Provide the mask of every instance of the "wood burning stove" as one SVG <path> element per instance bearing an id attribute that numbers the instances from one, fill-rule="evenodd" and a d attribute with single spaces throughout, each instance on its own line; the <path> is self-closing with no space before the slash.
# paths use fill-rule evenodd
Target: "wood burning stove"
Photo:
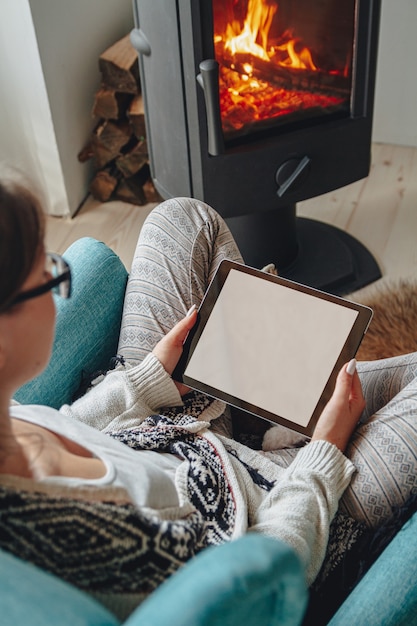
<path id="1" fill-rule="evenodd" d="M 344 295 L 379 278 L 380 271 L 373 257 L 361 243 L 340 229 L 296 216 L 296 203 L 351 183 L 368 175 L 370 166 L 372 120 L 380 5 L 380 0 L 252 0 L 134 0 L 135 26 L 130 38 L 138 52 L 152 179 L 162 197 L 189 196 L 208 202 L 226 219 L 239 244 L 246 262 L 259 268 L 273 261 L 282 275 L 327 291 Z"/>

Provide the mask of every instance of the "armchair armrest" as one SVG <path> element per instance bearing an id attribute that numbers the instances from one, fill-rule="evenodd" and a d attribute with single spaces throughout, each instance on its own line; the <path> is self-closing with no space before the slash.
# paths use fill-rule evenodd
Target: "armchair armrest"
<path id="1" fill-rule="evenodd" d="M 84 237 L 72 244 L 63 255 L 71 267 L 73 278 L 73 287 L 71 299 L 65 300 L 56 297 L 57 318 L 55 338 L 51 360 L 48 366 L 42 374 L 19 389 L 15 396 L 16 401 L 25 404 L 41 404 L 57 408 L 66 403 L 70 403 L 74 394 L 80 385 L 83 371 L 90 373 L 107 368 L 110 360 L 116 354 L 128 272 L 119 257 L 105 244 L 89 237 Z"/>

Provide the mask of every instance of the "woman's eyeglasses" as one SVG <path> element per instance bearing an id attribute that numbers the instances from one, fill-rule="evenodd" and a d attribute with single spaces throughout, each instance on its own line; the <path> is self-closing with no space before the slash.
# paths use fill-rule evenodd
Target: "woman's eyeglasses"
<path id="1" fill-rule="evenodd" d="M 51 275 L 51 279 L 39 286 L 20 293 L 16 296 L 10 304 L 10 307 L 30 299 L 35 298 L 50 291 L 64 298 L 69 298 L 71 294 L 71 271 L 69 265 L 61 256 L 54 253 L 46 253 L 46 272 Z"/>

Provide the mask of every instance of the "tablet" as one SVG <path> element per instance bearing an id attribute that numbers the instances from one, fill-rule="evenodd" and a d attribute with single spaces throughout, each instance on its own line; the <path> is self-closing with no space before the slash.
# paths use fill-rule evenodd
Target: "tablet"
<path id="1" fill-rule="evenodd" d="M 185 342 L 183 354 L 173 375 L 175 379 L 190 387 L 271 422 L 281 424 L 310 437 L 321 412 L 332 393 L 337 375 L 342 365 L 354 357 L 372 318 L 372 310 L 367 307 L 286 279 L 281 278 L 229 260 L 224 260 L 220 264 L 200 306 L 196 323 Z"/>

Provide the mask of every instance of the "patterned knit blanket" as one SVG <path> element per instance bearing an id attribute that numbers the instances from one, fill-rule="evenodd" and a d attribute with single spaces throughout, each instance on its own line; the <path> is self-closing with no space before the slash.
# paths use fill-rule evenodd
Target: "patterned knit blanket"
<path id="1" fill-rule="evenodd" d="M 187 478 L 187 498 L 201 515 L 204 520 L 204 545 L 216 545 L 230 539 L 234 527 L 235 515 L 235 507 L 233 495 L 223 470 L 222 461 L 215 448 L 204 438 L 192 432 L 196 421 L 194 417 L 187 415 L 182 415 L 175 418 L 171 418 L 164 415 L 153 415 L 148 418 L 137 428 L 110 433 L 112 437 L 136 450 L 150 450 L 175 454 L 188 463 Z"/>
<path id="2" fill-rule="evenodd" d="M 49 494 L 35 487 L 27 492 L 4 486 L 0 487 L 0 547 L 51 572 L 85 590 L 103 593 L 148 593 L 154 589 L 166 578 L 203 548 L 230 540 L 233 531 L 235 518 L 235 506 L 232 493 L 221 466 L 221 460 L 214 447 L 204 438 L 192 432 L 197 419 L 188 415 L 169 417 L 157 415 L 149 417 L 139 428 L 112 434 L 115 438 L 137 450 L 150 450 L 177 453 L 188 465 L 188 497 L 196 510 L 184 519 L 169 521 L 152 518 L 139 511 L 130 503 L 121 504 L 111 500 L 100 502 L 87 498 L 71 497 L 68 491 L 62 496 Z"/>

